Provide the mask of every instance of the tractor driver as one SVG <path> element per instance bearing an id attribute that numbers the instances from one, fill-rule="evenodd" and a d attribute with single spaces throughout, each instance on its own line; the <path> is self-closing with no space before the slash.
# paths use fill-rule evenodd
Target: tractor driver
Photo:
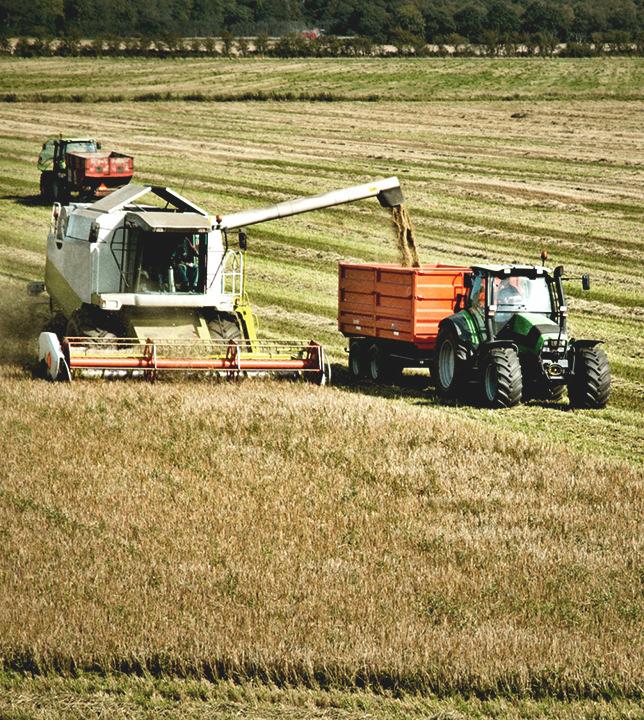
<path id="1" fill-rule="evenodd" d="M 524 298 L 520 290 L 515 284 L 511 282 L 511 278 L 502 278 L 496 292 L 497 303 L 498 309 L 495 321 L 499 326 L 505 324 L 511 317 L 513 313 L 521 309 L 524 305 Z"/>

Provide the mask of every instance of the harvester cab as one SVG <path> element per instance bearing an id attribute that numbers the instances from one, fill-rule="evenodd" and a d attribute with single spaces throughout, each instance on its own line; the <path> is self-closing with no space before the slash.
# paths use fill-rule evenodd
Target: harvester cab
<path id="1" fill-rule="evenodd" d="M 434 374 L 439 392 L 444 395 L 452 394 L 468 380 L 480 381 L 486 401 L 494 407 L 513 406 L 522 399 L 557 399 L 561 397 L 567 384 L 571 405 L 579 407 L 605 407 L 610 391 L 610 371 L 605 353 L 598 345 L 601 341 L 570 338 L 567 331 L 567 308 L 563 283 L 563 266 L 552 270 L 545 267 L 521 265 L 475 265 L 465 277 L 466 290 L 457 312 L 440 322 L 434 361 Z M 590 288 L 589 276 L 582 276 L 584 289 Z"/>
<path id="2" fill-rule="evenodd" d="M 53 205 L 44 279 L 54 315 L 66 325 L 62 333 L 41 333 L 39 354 L 44 375 L 52 379 L 70 380 L 75 370 L 121 375 L 134 370 L 151 378 L 160 370 L 209 370 L 236 375 L 255 372 L 296 373 L 320 383 L 328 382 L 331 370 L 319 343 L 296 340 L 259 340 L 245 289 L 246 226 L 334 205 L 376 196 L 385 207 L 402 203 L 402 195 L 396 177 L 235 214 L 210 216 L 206 211 L 167 187 L 128 185 L 93 204 Z M 143 196 L 156 196 L 157 204 L 143 205 Z"/>

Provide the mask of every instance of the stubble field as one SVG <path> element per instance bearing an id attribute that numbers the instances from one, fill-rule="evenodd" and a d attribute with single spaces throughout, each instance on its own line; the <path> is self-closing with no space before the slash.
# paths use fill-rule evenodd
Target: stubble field
<path id="1" fill-rule="evenodd" d="M 609 64 L 540 63 L 538 86 L 524 82 L 519 100 L 501 100 L 516 93 L 516 75 L 536 71 L 512 63 L 417 63 L 390 91 L 396 102 L 136 102 L 141 66 L 118 60 L 117 92 L 131 93 L 132 102 L 6 103 L 0 106 L 0 308 L 0 450 L 5 460 L 0 471 L 0 643 L 7 713 L 27 708 L 38 689 L 55 704 L 111 695 L 102 684 L 58 686 L 50 672 L 133 671 L 172 676 L 174 695 L 212 708 L 214 689 L 199 689 L 202 677 L 312 689 L 254 693 L 257 717 L 273 702 L 298 717 L 327 711 L 339 717 L 438 714 L 634 714 L 641 698 L 642 375 L 644 283 L 642 277 L 642 101 L 636 97 L 642 62 L 615 59 Z M 32 381 L 28 367 L 47 302 L 26 298 L 24 281 L 41 277 L 49 209 L 38 204 L 35 156 L 47 134 L 89 134 L 135 155 L 138 181 L 172 186 L 213 212 L 229 212 L 397 173 L 416 224 L 421 260 L 536 260 L 543 247 L 571 273 L 591 272 L 591 293 L 569 283 L 571 322 L 577 335 L 604 338 L 615 376 L 612 402 L 604 411 L 569 412 L 564 404 L 527 405 L 505 412 L 438 404 L 425 377 L 407 377 L 401 388 L 354 387 L 341 371 L 343 343 L 335 328 L 337 260 L 396 260 L 387 214 L 371 201 L 251 228 L 249 290 L 265 335 L 313 336 L 327 344 L 336 362 L 337 387 L 318 389 L 286 383 L 161 382 L 156 385 L 80 381 L 67 388 Z M 4 62 L 0 92 L 55 92 L 64 76 L 66 93 L 87 93 L 86 61 Z M 152 91 L 182 92 L 189 73 L 226 72 L 246 93 L 250 80 L 280 87 L 293 65 L 250 63 L 154 64 Z M 455 79 L 453 100 L 432 100 L 429 79 L 458 71 L 467 80 L 490 71 L 498 100 L 469 100 Z M 396 64 L 353 65 L 359 92 L 382 93 L 383 72 L 396 84 Z M 416 699 L 387 707 L 367 694 L 362 709 L 341 693 L 363 686 Z M 318 75 L 316 92 L 349 71 L 340 63 L 323 65 L 331 80 Z M 27 669 L 52 677 L 36 686 L 15 672 Z M 496 699 L 488 706 L 453 699 L 472 694 Z M 167 697 L 150 678 L 149 699 Z M 558 696 L 576 700 L 576 707 L 555 703 Z"/>

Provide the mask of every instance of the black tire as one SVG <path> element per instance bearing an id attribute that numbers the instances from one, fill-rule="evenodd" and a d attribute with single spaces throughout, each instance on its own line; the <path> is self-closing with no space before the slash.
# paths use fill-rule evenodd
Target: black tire
<path id="1" fill-rule="evenodd" d="M 100 317 L 99 312 L 94 313 L 86 307 L 82 307 L 72 313 L 67 323 L 66 332 L 66 337 L 79 337 L 91 339 L 107 339 L 118 338 L 117 334 L 106 319 Z"/>
<path id="2" fill-rule="evenodd" d="M 433 359 L 432 376 L 436 389 L 439 395 L 446 398 L 455 397 L 462 387 L 462 363 L 459 359 L 459 344 L 456 331 L 450 326 L 442 328 L 439 332 Z"/>
<path id="3" fill-rule="evenodd" d="M 362 379 L 366 374 L 367 361 L 365 343 L 361 341 L 354 341 L 350 343 L 348 365 L 351 375 L 356 379 Z"/>
<path id="4" fill-rule="evenodd" d="M 67 181 L 63 178 L 61 178 L 52 173 L 52 197 L 53 201 L 63 204 L 67 204 L 69 201 L 69 191 Z"/>
<path id="5" fill-rule="evenodd" d="M 53 202 L 54 199 L 53 194 L 53 183 L 54 173 L 51 171 L 42 171 L 40 177 L 40 195 L 44 202 Z"/>
<path id="6" fill-rule="evenodd" d="M 368 350 L 366 361 L 366 376 L 373 382 L 377 384 L 395 384 L 400 380 L 400 376 L 402 372 L 402 368 L 399 363 L 392 359 L 382 347 L 375 343 Z"/>
<path id="7" fill-rule="evenodd" d="M 227 342 L 241 340 L 243 337 L 240 326 L 235 316 L 227 313 L 218 313 L 213 318 L 208 321 L 208 327 L 212 341 L 223 342 Z"/>
<path id="8" fill-rule="evenodd" d="M 568 393 L 571 406 L 577 408 L 599 409 L 605 407 L 609 399 L 611 388 L 611 374 L 607 356 L 603 349 L 596 347 L 590 348 L 580 348 L 575 351 L 574 364 L 574 373 L 571 377 L 568 384 Z"/>
<path id="9" fill-rule="evenodd" d="M 484 401 L 493 408 L 507 408 L 515 406 L 521 401 L 522 393 L 522 373 L 518 353 L 512 348 L 491 348 L 485 357 L 482 367 L 482 375 L 481 379 Z"/>

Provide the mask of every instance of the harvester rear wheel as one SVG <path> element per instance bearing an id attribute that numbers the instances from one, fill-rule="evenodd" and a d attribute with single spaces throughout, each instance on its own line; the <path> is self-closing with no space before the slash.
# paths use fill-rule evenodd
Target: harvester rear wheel
<path id="1" fill-rule="evenodd" d="M 609 399 L 611 388 L 611 374 L 607 356 L 603 349 L 595 347 L 577 349 L 575 354 L 574 373 L 569 382 L 568 387 L 569 400 L 572 407 L 581 408 L 596 409 L 605 407 Z"/>
<path id="2" fill-rule="evenodd" d="M 495 408 L 506 408 L 515 406 L 520 402 L 522 394 L 522 373 L 518 354 L 513 348 L 499 347 L 490 350 L 487 354 L 482 369 L 483 392 L 486 403 Z"/>
<path id="3" fill-rule="evenodd" d="M 238 340 L 242 339 L 242 331 L 234 315 L 219 313 L 207 322 L 211 338 L 214 341 L 228 342 L 232 340 Z"/>
<path id="4" fill-rule="evenodd" d="M 461 369 L 458 357 L 458 339 L 455 331 L 448 327 L 440 330 L 437 340 L 434 356 L 434 362 L 432 372 L 437 392 L 443 397 L 454 397 L 457 393 L 461 384 Z"/>

